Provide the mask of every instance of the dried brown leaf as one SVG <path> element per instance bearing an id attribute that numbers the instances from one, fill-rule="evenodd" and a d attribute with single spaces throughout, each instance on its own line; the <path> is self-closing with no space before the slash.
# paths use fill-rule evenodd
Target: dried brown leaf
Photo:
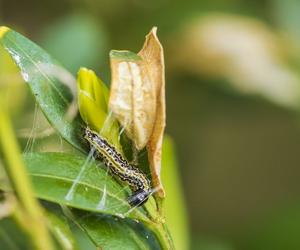
<path id="1" fill-rule="evenodd" d="M 156 35 L 156 27 L 154 27 L 147 36 L 142 50 L 137 55 L 128 51 L 112 51 L 110 55 L 112 75 L 112 80 L 109 105 L 115 116 L 124 128 L 128 136 L 134 143 L 137 149 L 140 150 L 147 146 L 150 168 L 154 187 L 158 187 L 158 193 L 159 197 L 164 197 L 164 191 L 160 179 L 161 159 L 162 141 L 165 125 L 166 114 L 165 113 L 165 93 L 164 66 L 163 49 Z"/>
<path id="2" fill-rule="evenodd" d="M 145 147 L 149 139 L 154 126 L 156 109 L 156 91 L 152 88 L 153 84 L 152 79 L 148 71 L 148 67 L 144 61 L 137 55 L 127 51 L 113 51 L 111 55 L 112 81 L 110 99 L 109 103 L 111 109 L 116 117 L 125 129 L 129 137 L 134 143 L 137 149 L 140 150 Z"/>
<path id="3" fill-rule="evenodd" d="M 152 179 L 154 186 L 158 188 L 158 192 L 157 193 L 159 197 L 164 198 L 165 194 L 161 181 L 160 175 L 161 167 L 161 157 L 163 136 L 166 123 L 165 91 L 165 84 L 164 61 L 163 49 L 158 39 L 156 33 L 157 29 L 155 26 L 147 36 L 146 35 L 146 40 L 142 49 L 138 54 L 142 57 L 148 67 L 151 77 L 152 77 L 153 89 L 155 89 L 156 94 L 156 113 L 154 126 L 149 140 L 147 144 L 148 154 Z"/>

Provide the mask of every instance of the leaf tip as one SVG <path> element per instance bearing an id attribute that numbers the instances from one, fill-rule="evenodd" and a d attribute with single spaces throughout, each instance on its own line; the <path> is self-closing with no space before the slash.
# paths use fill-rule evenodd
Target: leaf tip
<path id="1" fill-rule="evenodd" d="M 155 25 L 146 36 L 146 41 L 150 39 L 151 38 L 152 38 L 157 41 L 159 41 L 159 40 L 157 36 L 157 31 L 158 29 Z"/>
<path id="2" fill-rule="evenodd" d="M 157 28 L 158 30 L 157 26 L 153 26 L 155 27 L 152 27 L 151 31 L 149 32 L 152 33 L 156 36 L 157 32 Z"/>
<path id="3" fill-rule="evenodd" d="M 10 30 L 8 27 L 4 26 L 0 26 L 0 40 L 5 34 L 6 33 Z"/>
<path id="4" fill-rule="evenodd" d="M 79 76 L 80 72 L 86 72 L 90 70 L 85 67 L 80 67 L 77 74 L 78 74 Z"/>

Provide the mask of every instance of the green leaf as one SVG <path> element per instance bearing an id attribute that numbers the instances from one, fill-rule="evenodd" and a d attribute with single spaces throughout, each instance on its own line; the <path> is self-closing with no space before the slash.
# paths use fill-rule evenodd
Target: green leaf
<path id="1" fill-rule="evenodd" d="M 78 247 L 76 243 L 71 230 L 68 224 L 67 218 L 66 218 L 60 210 L 56 207 L 49 204 L 45 207 L 45 216 L 47 220 L 48 224 L 48 226 L 53 235 L 59 244 L 60 248 L 60 249 L 67 250 L 73 250 L 78 249 Z"/>
<path id="2" fill-rule="evenodd" d="M 31 177 L 37 197 L 49 201 L 88 211 L 100 212 L 113 215 L 126 216 L 137 219 L 147 221 L 148 219 L 141 208 L 134 209 L 131 213 L 127 213 L 131 208 L 127 201 L 128 191 L 114 180 L 107 172 L 102 165 L 92 160 L 90 164 L 86 164 L 86 157 L 78 155 L 59 153 L 33 153 L 24 155 L 24 159 Z M 77 178 L 83 166 L 85 169 L 79 181 Z M 73 190 L 75 192 L 69 193 L 74 182 L 78 183 Z"/>
<path id="3" fill-rule="evenodd" d="M 71 230 L 72 228 L 72 232 L 75 238 L 80 250 L 84 250 L 95 249 L 95 248 L 94 244 L 85 232 L 86 231 L 84 231 L 78 227 L 76 227 L 72 225 Z"/>
<path id="4" fill-rule="evenodd" d="M 174 147 L 173 142 L 171 138 L 165 135 L 163 143 L 162 156 L 162 180 L 167 194 L 164 202 L 165 208 L 166 219 L 166 223 L 172 236 L 176 249 L 180 249 L 185 250 L 189 249 L 189 240 L 188 223 L 187 221 L 185 203 L 182 189 L 181 188 L 180 177 L 179 177 L 177 160 L 176 160 Z"/>
<path id="5" fill-rule="evenodd" d="M 140 223 L 130 219 L 123 219 L 108 215 L 92 213 L 89 214 L 88 213 L 77 210 L 76 211 L 72 211 L 72 213 L 77 222 L 80 226 L 88 235 L 97 247 L 105 249 L 116 250 L 121 249 L 125 250 L 146 249 L 160 249 L 160 245 L 155 236 Z"/>
<path id="6" fill-rule="evenodd" d="M 80 117 L 77 115 L 75 119 L 71 121 L 67 118 L 66 113 L 72 101 L 71 91 L 60 81 L 54 75 L 59 71 L 60 73 L 65 72 L 69 73 L 55 60 L 46 52 L 34 43 L 18 33 L 5 27 L 0 27 L 0 43 L 9 53 L 14 61 L 20 69 L 24 79 L 28 84 L 39 105 L 47 118 L 54 128 L 60 133 L 62 137 L 82 152 L 86 151 L 80 136 L 82 126 L 84 125 Z M 76 83 L 74 83 L 74 88 L 76 88 Z M 60 78 L 65 77 L 61 75 Z"/>

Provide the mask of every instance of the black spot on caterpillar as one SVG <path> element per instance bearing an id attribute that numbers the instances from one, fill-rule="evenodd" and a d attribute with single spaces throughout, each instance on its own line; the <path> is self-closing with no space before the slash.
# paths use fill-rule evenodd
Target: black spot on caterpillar
<path id="1" fill-rule="evenodd" d="M 116 176 L 121 180 L 128 184 L 133 191 L 132 195 L 128 199 L 129 204 L 132 206 L 140 206 L 146 202 L 148 198 L 151 193 L 151 185 L 149 180 L 146 176 L 140 169 L 135 166 L 131 164 L 118 152 L 115 147 L 108 143 L 108 141 L 102 137 L 97 133 L 93 131 L 87 127 L 85 131 L 85 135 L 84 137 L 95 150 L 95 157 L 102 160 L 105 166 L 109 169 L 112 174 Z"/>

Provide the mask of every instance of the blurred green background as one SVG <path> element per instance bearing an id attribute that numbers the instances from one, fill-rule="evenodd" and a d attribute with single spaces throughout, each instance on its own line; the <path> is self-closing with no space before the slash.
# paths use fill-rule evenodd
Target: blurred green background
<path id="1" fill-rule="evenodd" d="M 108 1 L 78 0 L 40 0 L 0 0 L 0 23 L 12 27 L 42 46 L 60 61 L 75 75 L 81 65 L 95 70 L 109 85 L 110 77 L 108 54 L 111 49 L 127 49 L 138 52 L 144 41 L 144 37 L 154 25 L 158 27 L 158 34 L 165 50 L 167 91 L 167 132 L 175 139 L 190 225 L 191 249 L 212 250 L 300 250 L 300 74 L 300 0 L 172 0 L 112 0 Z M 22 94 L 14 101 L 24 103 L 25 115 L 15 118 L 17 129 L 30 128 L 34 109 L 33 99 L 29 95 L 25 102 Z"/>

